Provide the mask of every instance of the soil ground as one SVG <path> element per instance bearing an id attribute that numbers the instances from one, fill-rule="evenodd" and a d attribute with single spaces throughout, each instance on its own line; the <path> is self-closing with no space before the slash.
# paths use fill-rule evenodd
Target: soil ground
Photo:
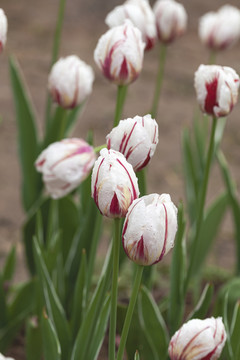
<path id="1" fill-rule="evenodd" d="M 38 115 L 38 123 L 40 134 L 43 130 L 47 81 L 51 52 L 52 41 L 57 14 L 58 1 L 40 0 L 1 0 L 0 6 L 6 11 L 9 23 L 7 48 L 0 58 L 0 155 L 0 265 L 12 245 L 16 242 L 19 254 L 18 263 L 17 280 L 26 277 L 20 238 L 20 229 L 25 217 L 21 207 L 20 191 L 21 181 L 18 160 L 16 123 L 8 70 L 8 56 L 13 55 L 17 58 L 22 69 Z M 156 152 L 148 169 L 149 192 L 170 193 L 175 203 L 184 198 L 184 191 L 181 160 L 181 133 L 184 127 L 191 127 L 196 104 L 193 82 L 194 73 L 201 63 L 207 63 L 209 54 L 200 41 L 197 33 L 199 17 L 210 10 L 216 10 L 226 2 L 220 0 L 182 0 L 189 17 L 187 33 L 168 48 L 167 60 L 158 117 L 159 129 L 159 143 Z M 95 69 L 95 81 L 93 91 L 73 135 L 85 138 L 88 128 L 94 129 L 95 144 L 99 145 L 104 143 L 106 134 L 110 131 L 112 126 L 116 95 L 116 86 L 108 83 L 97 68 L 93 59 L 93 52 L 99 38 L 107 29 L 104 20 L 107 13 L 121 2 L 116 0 L 71 0 L 67 1 L 60 56 L 76 54 Z M 159 45 L 145 55 L 143 71 L 138 80 L 129 87 L 123 118 L 147 114 L 151 106 L 158 61 Z M 229 117 L 225 131 L 222 146 L 237 184 L 240 188 L 239 153 L 240 134 L 239 119 L 240 107 L 239 103 Z M 214 253 L 209 260 L 229 270 L 234 268 L 234 253 L 233 228 L 228 215 L 214 248 Z M 238 43 L 235 47 L 218 55 L 217 60 L 218 64 L 232 66 L 238 73 L 240 69 L 240 44 Z M 222 186 L 219 171 L 215 169 L 209 189 L 208 202 L 221 191 Z M 239 6 L 239 0 L 228 2 L 235 6 Z"/>

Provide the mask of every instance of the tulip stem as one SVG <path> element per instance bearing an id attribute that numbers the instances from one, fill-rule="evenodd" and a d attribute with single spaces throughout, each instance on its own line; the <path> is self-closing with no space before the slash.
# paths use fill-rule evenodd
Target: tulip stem
<path id="1" fill-rule="evenodd" d="M 135 276 L 132 293 L 128 307 L 127 312 L 124 323 L 122 332 L 121 337 L 119 348 L 117 356 L 117 360 L 121 360 L 123 359 L 124 351 L 131 322 L 132 317 L 137 299 L 138 294 L 141 282 L 143 270 L 145 268 L 142 266 L 137 266 L 137 270 Z"/>
<path id="2" fill-rule="evenodd" d="M 113 127 L 116 127 L 118 124 L 120 120 L 120 118 L 122 114 L 123 106 L 125 101 L 127 90 L 127 85 L 120 85 L 118 86 L 117 99 L 115 111 L 115 115 Z"/>
<path id="3" fill-rule="evenodd" d="M 199 251 L 199 246 L 200 232 L 204 216 L 204 208 L 207 190 L 209 176 L 211 164 L 213 159 L 215 143 L 215 135 L 217 124 L 217 118 L 213 116 L 212 123 L 212 127 L 207 157 L 204 174 L 203 181 L 200 193 L 198 212 L 196 222 L 195 235 L 192 242 L 191 247 L 191 253 L 190 262 L 186 279 L 185 288 L 185 292 L 186 292 L 189 281 L 191 277 L 192 269 Z"/>
<path id="4" fill-rule="evenodd" d="M 58 56 L 60 44 L 62 27 L 63 26 L 63 22 L 65 10 L 66 0 L 59 0 L 59 4 L 58 15 L 55 30 L 53 45 L 52 51 L 52 55 L 50 67 L 56 62 Z M 49 94 L 47 96 L 47 100 L 45 113 L 46 125 L 46 129 L 49 129 L 50 121 L 51 104 L 52 104 Z"/>
<path id="5" fill-rule="evenodd" d="M 94 148 L 94 152 L 97 153 L 99 153 L 102 149 L 108 147 L 106 146 L 108 145 L 104 144 L 102 145 L 101 145 L 97 147 Z"/>
<path id="6" fill-rule="evenodd" d="M 115 349 L 116 331 L 117 309 L 117 304 L 118 282 L 119 263 L 120 241 L 120 229 L 121 219 L 117 218 L 115 219 L 114 220 L 114 227 L 113 250 L 113 272 L 112 277 L 111 300 L 110 318 L 109 341 L 109 360 L 115 360 Z"/>
<path id="7" fill-rule="evenodd" d="M 210 53 L 209 58 L 209 65 L 212 65 L 216 63 L 216 52 L 212 50 Z"/>
<path id="8" fill-rule="evenodd" d="M 156 118 L 158 109 L 158 105 L 160 96 L 163 79 L 164 75 L 164 71 L 166 59 L 167 47 L 165 44 L 161 44 L 160 46 L 159 61 L 158 67 L 158 71 L 155 89 L 154 97 L 152 107 L 151 114 L 153 118 Z"/>
<path id="9" fill-rule="evenodd" d="M 59 136 L 57 140 L 59 140 L 59 141 L 65 138 L 66 123 L 68 111 L 67 109 L 63 109 L 61 118 L 60 119 L 59 132 Z"/>

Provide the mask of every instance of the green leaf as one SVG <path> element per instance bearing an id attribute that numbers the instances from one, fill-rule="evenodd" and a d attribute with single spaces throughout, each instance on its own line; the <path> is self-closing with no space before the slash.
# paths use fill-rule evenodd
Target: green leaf
<path id="1" fill-rule="evenodd" d="M 239 360 L 240 356 L 240 344 L 239 340 L 240 328 L 240 302 L 238 301 L 235 306 L 232 322 L 231 327 L 230 336 L 230 340 L 233 353 L 233 360 Z"/>
<path id="2" fill-rule="evenodd" d="M 71 360 L 86 360 L 86 354 L 90 345 L 89 344 L 93 339 L 93 335 L 98 316 L 100 312 L 104 305 L 106 292 L 109 286 L 110 281 L 110 277 L 112 269 L 112 262 L 111 249 L 106 258 L 98 284 L 90 301 L 89 305 L 86 310 L 86 314 L 81 324 L 76 340 L 74 344 L 72 353 Z"/>
<path id="3" fill-rule="evenodd" d="M 238 199 L 235 185 L 229 170 L 228 165 L 223 153 L 220 151 L 218 151 L 217 156 L 218 160 L 222 173 L 226 188 L 227 188 L 233 215 L 235 229 L 236 249 L 236 256 L 237 262 L 236 271 L 239 276 L 240 274 L 240 221 L 239 223 L 240 215 L 240 206 L 238 202 Z"/>
<path id="4" fill-rule="evenodd" d="M 193 223 L 195 219 L 195 217 L 197 202 L 198 187 L 197 176 L 195 166 L 195 162 L 193 156 L 193 150 L 192 152 L 190 137 L 189 132 L 186 128 L 183 133 L 182 139 L 183 157 L 183 164 L 185 183 L 185 189 L 187 200 L 188 212 L 190 217 L 191 223 Z"/>
<path id="5" fill-rule="evenodd" d="M 42 335 L 43 341 L 44 359 L 47 360 L 61 360 L 61 349 L 59 340 L 53 324 L 51 320 L 44 311 L 43 314 L 41 321 Z"/>
<path id="6" fill-rule="evenodd" d="M 233 353 L 230 338 L 230 333 L 228 317 L 228 293 L 226 293 L 224 298 L 223 309 L 223 320 L 227 336 L 225 350 L 224 348 L 224 353 L 225 353 L 228 360 L 232 360 L 233 358 Z"/>
<path id="7" fill-rule="evenodd" d="M 35 261 L 36 261 L 37 268 L 41 283 L 44 297 L 48 314 L 52 322 L 55 327 L 61 345 L 61 349 L 63 358 L 67 359 L 68 354 L 70 347 L 70 332 L 68 323 L 66 319 L 66 315 L 57 294 L 49 275 L 46 265 L 43 259 L 43 255 L 39 246 L 36 238 L 34 238 Z"/>
<path id="8" fill-rule="evenodd" d="M 52 143 L 60 140 L 65 137 L 64 136 L 66 130 L 67 122 L 67 114 L 68 110 L 65 109 L 59 106 L 56 108 L 54 116 L 53 116 L 48 129 L 47 130 L 43 144 L 44 149 Z"/>
<path id="9" fill-rule="evenodd" d="M 82 255 L 78 275 L 75 287 L 75 292 L 74 290 L 72 309 L 71 319 L 73 338 L 76 334 L 80 326 L 81 322 L 81 320 L 83 317 L 84 312 L 83 311 L 86 305 L 86 284 L 87 270 L 86 253 L 84 249 L 83 248 Z"/>
<path id="10" fill-rule="evenodd" d="M 9 253 L 5 262 L 4 267 L 2 273 L 3 282 L 10 281 L 12 280 L 15 270 L 16 262 L 16 249 L 15 245 L 14 245 Z"/>
<path id="11" fill-rule="evenodd" d="M 145 331 L 145 335 L 147 338 L 150 345 L 151 343 L 151 348 L 157 359 L 162 358 L 160 359 L 165 359 L 167 355 L 168 344 L 169 342 L 169 337 L 167 329 L 165 323 L 157 305 L 150 292 L 146 287 L 142 287 L 139 296 L 139 303 L 140 319 L 142 326 Z"/>
<path id="12" fill-rule="evenodd" d="M 226 281 L 223 286 L 219 289 L 218 296 L 215 305 L 215 310 L 214 312 L 215 316 L 221 316 L 222 312 L 223 305 L 225 300 L 226 294 L 228 295 L 228 308 L 227 306 L 228 311 L 227 316 L 228 314 L 228 322 L 232 318 L 236 302 L 240 299 L 240 277 L 230 279 L 227 283 Z"/>
<path id="13" fill-rule="evenodd" d="M 209 309 L 210 304 L 212 299 L 213 293 L 213 285 L 209 284 L 206 284 L 206 285 L 198 302 L 196 306 L 193 311 L 192 311 L 188 317 L 188 320 L 195 318 L 202 319 L 204 319 Z"/>
<path id="14" fill-rule="evenodd" d="M 106 331 L 107 326 L 109 317 L 110 309 L 110 295 L 108 295 L 99 315 L 98 319 L 92 339 L 91 345 L 88 347 L 89 351 L 87 354 L 86 358 L 90 360 L 96 360 L 98 359 L 98 355 L 102 345 Z"/>
<path id="15" fill-rule="evenodd" d="M 36 316 L 29 318 L 27 322 L 26 337 L 26 359 L 29 360 L 41 360 L 42 358 L 42 342 L 41 329 L 39 325 L 37 316 Z"/>
<path id="16" fill-rule="evenodd" d="M 68 115 L 66 127 L 66 135 L 67 135 L 72 131 L 74 127 L 76 122 L 84 109 L 85 105 L 85 102 L 83 102 L 83 103 L 73 109 L 68 112 Z"/>
<path id="17" fill-rule="evenodd" d="M 185 237 L 185 233 L 186 221 L 184 217 L 184 211 L 183 206 L 180 202 L 178 209 L 178 230 L 176 235 L 171 264 L 170 275 L 171 280 L 170 283 L 170 288 L 169 311 L 168 315 L 171 332 L 172 335 L 178 328 L 182 320 L 184 308 L 184 283 L 186 268 L 186 260 Z"/>
<path id="18" fill-rule="evenodd" d="M 62 247 L 63 245 L 62 251 L 64 263 L 65 263 L 67 257 L 74 237 L 79 227 L 79 212 L 77 207 L 75 203 L 70 196 L 58 200 L 58 213 L 59 225 L 62 231 Z"/>
<path id="19" fill-rule="evenodd" d="M 203 264 L 211 246 L 221 224 L 222 219 L 225 213 L 227 206 L 229 202 L 229 197 L 225 192 L 219 196 L 209 207 L 206 212 L 205 218 L 204 218 L 200 232 L 197 255 L 195 261 L 192 265 L 192 274 L 197 274 L 201 268 Z"/>
<path id="20" fill-rule="evenodd" d="M 38 156 L 39 150 L 35 120 L 35 116 L 33 112 L 32 105 L 26 91 L 24 83 L 18 66 L 13 56 L 10 60 L 10 71 L 12 87 L 14 97 L 16 112 L 16 116 L 18 128 L 18 142 L 19 152 L 22 174 L 22 199 L 24 208 L 26 212 L 29 211 L 40 195 L 42 184 L 40 178 L 40 174 L 35 170 L 34 164 Z"/>
<path id="21" fill-rule="evenodd" d="M 29 281 L 29 282 L 19 285 L 16 291 L 15 297 L 8 307 L 8 321 L 6 325 L 0 331 L 0 345 L 1 351 L 5 351 L 5 350 L 10 344 L 19 330 L 24 321 L 32 311 L 34 306 L 33 295 L 34 295 L 35 283 L 33 280 Z"/>
<path id="22" fill-rule="evenodd" d="M 4 327 L 7 323 L 8 319 L 7 306 L 6 297 L 6 293 L 4 289 L 4 284 L 2 275 L 0 273 L 0 310 L 1 308 L 0 315 L 0 328 Z"/>

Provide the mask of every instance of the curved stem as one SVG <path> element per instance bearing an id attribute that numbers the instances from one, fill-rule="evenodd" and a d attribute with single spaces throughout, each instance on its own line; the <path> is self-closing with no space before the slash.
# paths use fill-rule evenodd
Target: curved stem
<path id="1" fill-rule="evenodd" d="M 164 74 L 165 62 L 166 60 L 167 46 L 163 44 L 161 44 L 160 47 L 158 71 L 156 83 L 154 97 L 151 112 L 152 117 L 155 118 L 156 118 L 157 114 L 158 106 L 160 95 L 163 79 Z"/>
<path id="2" fill-rule="evenodd" d="M 63 25 L 64 14 L 65 10 L 66 0 L 60 0 L 59 3 L 58 15 L 57 20 L 54 37 L 52 52 L 52 55 L 50 67 L 56 62 L 58 56 L 60 44 L 62 27 Z M 51 99 L 49 95 L 49 93 L 47 96 L 47 100 L 45 113 L 46 129 L 50 128 L 49 127 L 50 118 L 51 104 Z"/>
<path id="3" fill-rule="evenodd" d="M 108 145 L 104 144 L 97 147 L 94 147 L 94 152 L 96 153 L 100 152 L 103 148 L 107 148 L 107 146 Z"/>
<path id="4" fill-rule="evenodd" d="M 118 282 L 119 262 L 120 240 L 120 229 L 121 219 L 117 218 L 118 219 L 114 219 L 114 227 L 113 250 L 113 272 L 112 277 L 111 300 L 110 318 L 109 341 L 109 360 L 115 360 L 115 349 L 116 329 L 117 307 L 117 302 Z"/>
<path id="5" fill-rule="evenodd" d="M 124 351 L 130 326 L 133 313 L 137 298 L 139 289 L 141 282 L 142 275 L 144 267 L 142 266 L 138 266 L 137 269 L 133 286 L 133 288 L 125 319 L 122 332 L 121 337 L 119 348 L 117 356 L 117 360 L 121 360 L 123 359 Z"/>
<path id="6" fill-rule="evenodd" d="M 211 134 L 207 157 L 204 174 L 202 187 L 201 187 L 199 203 L 197 220 L 196 221 L 195 235 L 191 246 L 191 251 L 192 249 L 190 261 L 185 286 L 185 293 L 191 276 L 192 268 L 195 262 L 195 260 L 199 250 L 199 244 L 200 232 L 204 216 L 204 208 L 207 190 L 210 169 L 214 153 L 214 148 L 215 142 L 214 142 L 217 123 L 217 118 L 213 117 Z"/>
<path id="7" fill-rule="evenodd" d="M 113 127 L 116 127 L 118 124 L 120 120 L 120 118 L 122 114 L 123 106 L 125 101 L 127 90 L 127 85 L 120 85 L 118 86 L 117 99 L 115 111 L 115 114 Z"/>

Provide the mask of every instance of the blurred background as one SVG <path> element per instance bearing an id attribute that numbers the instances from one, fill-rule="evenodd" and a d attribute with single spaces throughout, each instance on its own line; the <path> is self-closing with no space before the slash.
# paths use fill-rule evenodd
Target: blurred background
<path id="1" fill-rule="evenodd" d="M 18 161 L 17 137 L 15 117 L 8 68 L 8 57 L 13 56 L 17 58 L 22 70 L 37 113 L 39 132 L 43 132 L 47 83 L 53 38 L 58 8 L 58 0 L 43 0 L 39 1 L 29 0 L 1 0 L 0 5 L 4 10 L 8 18 L 8 34 L 7 45 L 0 58 L 0 231 L 0 261 L 4 258 L 12 243 L 16 243 L 19 251 L 19 267 L 18 276 L 24 277 L 24 270 L 21 264 L 23 256 L 20 242 L 22 225 L 24 218 L 20 200 L 20 190 L 21 182 Z M 198 38 L 198 20 L 200 16 L 225 4 L 223 0 L 182 0 L 188 14 L 188 30 L 184 36 L 169 46 L 158 116 L 159 132 L 159 143 L 153 159 L 148 168 L 148 192 L 169 193 L 176 205 L 184 196 L 181 155 L 181 132 L 184 127 L 191 128 L 193 116 L 197 108 L 193 83 L 194 73 L 200 64 L 208 62 L 209 54 Z M 75 54 L 94 68 L 95 80 L 93 91 L 78 122 L 73 135 L 85 138 L 89 128 L 94 130 L 95 146 L 105 143 L 105 137 L 112 128 L 116 96 L 116 86 L 107 82 L 95 65 L 93 58 L 93 52 L 99 38 L 107 29 L 104 20 L 108 12 L 122 2 L 115 0 L 68 0 L 67 3 L 60 50 L 60 56 Z M 138 80 L 129 87 L 123 118 L 146 114 L 150 111 L 158 63 L 159 43 L 154 49 L 145 54 L 143 71 Z M 240 186 L 239 156 L 240 132 L 239 120 L 240 108 L 239 103 L 228 118 L 222 144 L 223 150 L 229 162 L 230 168 L 239 188 Z M 224 223 L 212 256 L 209 260 L 230 270 L 232 269 L 233 243 L 233 230 L 229 214 Z M 240 43 L 233 48 L 218 54 L 217 64 L 230 66 L 240 73 Z M 214 198 L 223 187 L 218 169 L 214 167 L 210 183 L 208 201 Z M 228 2 L 234 6 L 239 6 L 239 0 Z"/>

